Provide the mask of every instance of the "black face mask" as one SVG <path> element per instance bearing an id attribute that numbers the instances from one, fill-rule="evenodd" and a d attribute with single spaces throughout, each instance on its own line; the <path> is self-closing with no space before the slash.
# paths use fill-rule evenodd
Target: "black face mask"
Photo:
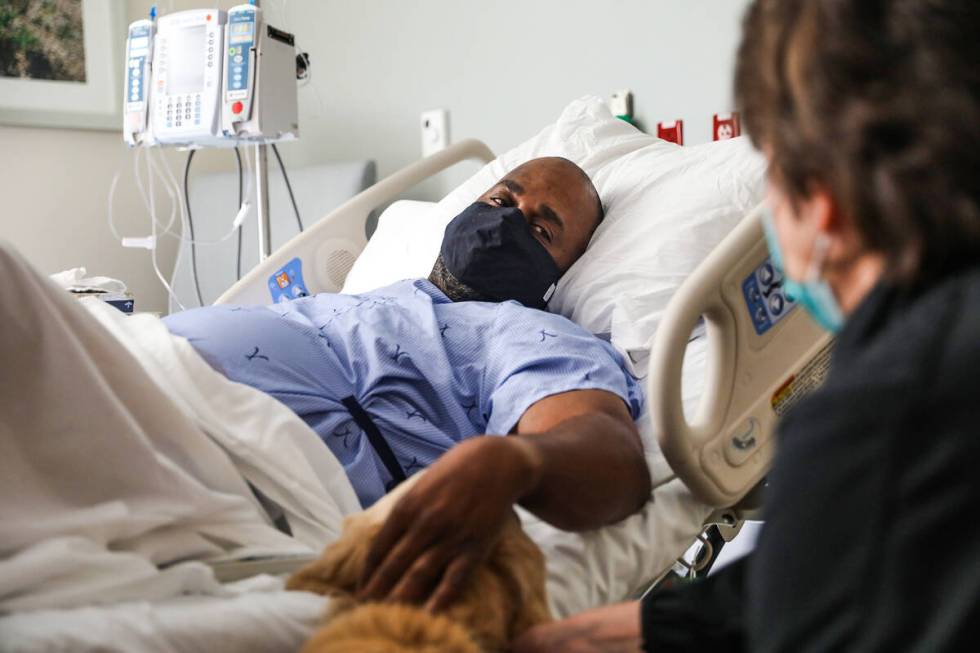
<path id="1" fill-rule="evenodd" d="M 474 202 L 447 225 L 441 249 L 441 258 L 446 270 L 460 282 L 494 301 L 516 300 L 527 307 L 543 309 L 553 293 L 560 274 L 558 266 L 543 245 L 535 239 L 522 212 L 515 207 L 497 207 L 481 202 Z"/>

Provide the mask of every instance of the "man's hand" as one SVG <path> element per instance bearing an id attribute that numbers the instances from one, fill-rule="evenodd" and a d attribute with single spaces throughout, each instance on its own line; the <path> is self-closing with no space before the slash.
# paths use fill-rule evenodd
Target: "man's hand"
<path id="1" fill-rule="evenodd" d="M 362 600 L 386 600 L 414 603 L 426 601 L 428 609 L 442 610 L 458 597 L 474 569 L 485 560 L 511 515 L 513 506 L 537 481 L 533 455 L 517 438 L 485 436 L 468 440 L 454 447 L 429 468 L 416 485 L 395 506 L 371 546 L 358 598 Z"/>
<path id="2" fill-rule="evenodd" d="M 553 622 L 532 628 L 515 641 L 512 649 L 514 653 L 636 653 L 641 651 L 642 643 L 640 608 L 639 602 L 634 601 L 599 608 L 578 614 L 561 621 Z"/>

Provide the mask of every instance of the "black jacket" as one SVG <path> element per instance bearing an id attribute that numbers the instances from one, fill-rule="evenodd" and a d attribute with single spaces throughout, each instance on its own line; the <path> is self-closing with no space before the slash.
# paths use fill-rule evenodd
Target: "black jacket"
<path id="1" fill-rule="evenodd" d="M 757 548 L 750 556 L 702 581 L 650 596 L 643 604 L 644 643 L 647 651 L 928 651 L 975 650 L 980 644 L 980 265 L 974 265 L 914 293 L 880 284 L 859 306 L 838 338 L 830 374 L 824 386 L 788 414 L 779 427 L 779 450 L 770 475 L 765 524 Z"/>

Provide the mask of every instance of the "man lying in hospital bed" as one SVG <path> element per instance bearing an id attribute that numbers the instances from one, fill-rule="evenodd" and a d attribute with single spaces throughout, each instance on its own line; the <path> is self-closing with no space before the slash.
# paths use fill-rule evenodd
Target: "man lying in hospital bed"
<path id="1" fill-rule="evenodd" d="M 98 602 L 159 598 L 190 592 L 224 595 L 250 588 L 216 586 L 206 567 L 179 560 L 234 552 L 314 552 L 336 536 L 340 518 L 359 506 L 336 458 L 291 411 L 252 389 L 225 381 L 188 346 L 170 338 L 151 317 L 125 320 L 90 306 L 103 327 L 84 320 L 77 307 L 51 296 L 8 258 L 5 262 L 26 296 L 3 309 L 16 315 L 25 338 L 60 344 L 62 359 L 30 358 L 30 347 L 5 351 L 4 401 L 21 407 L 5 429 L 25 438 L 2 438 L 12 455 L 2 457 L 7 468 L 31 454 L 74 460 L 74 468 L 2 474 L 4 495 L 26 497 L 20 505 L 4 502 L 1 574 L 20 583 L 0 585 L 0 610 L 62 608 Z M 497 179 L 534 156 L 565 155 L 583 165 L 611 206 L 586 255 L 568 270 L 549 306 L 626 352 L 635 374 L 644 375 L 644 354 L 671 290 L 761 197 L 762 165 L 744 143 L 682 149 L 647 137 L 611 117 L 597 98 L 573 103 L 554 126 L 490 165 L 415 223 L 400 225 L 382 218 L 382 228 L 351 273 L 345 291 L 362 292 L 404 277 L 422 277 L 431 270 L 446 223 Z M 656 488 L 642 511 L 617 526 L 570 536 L 524 514 L 525 526 L 548 557 L 548 594 L 556 617 L 621 598 L 639 589 L 684 550 L 710 511 L 696 501 L 670 473 L 640 420 L 647 460 Z M 289 596 L 290 609 L 247 610 L 248 618 L 233 624 L 242 647 L 296 646 L 317 611 Z M 28 613 L 0 620 L 0 631 L 29 637 L 59 632 L 53 625 L 110 619 L 111 612 Z M 205 623 L 203 605 L 190 610 L 158 608 L 158 622 L 178 623 L 185 637 L 196 628 L 204 648 L 209 634 L 227 639 L 230 630 Z M 293 538 L 280 534 L 249 486 L 273 501 L 286 516 Z M 74 431 L 88 438 L 80 448 L 64 449 L 64 442 L 25 440 L 30 434 Z M 132 602 L 114 612 L 129 628 L 114 629 L 134 637 L 165 636 L 163 627 L 149 634 L 134 625 Z M 391 245 L 413 249 L 389 271 L 370 264 L 392 256 Z M 36 366 L 31 385 L 18 385 L 8 370 L 27 369 L 25 360 Z M 94 633 L 60 632 L 83 644 Z M 422 236 L 407 243 L 399 229 Z M 653 244 L 630 254 L 630 244 Z M 633 214 L 619 219 L 616 212 L 628 208 Z"/>
<path id="2" fill-rule="evenodd" d="M 623 519 L 643 505 L 650 492 L 650 481 L 634 419 L 640 415 L 641 392 L 613 348 L 567 319 L 542 311 L 564 272 L 579 258 L 603 215 L 602 205 L 586 173 L 565 158 L 534 158 L 510 172 L 449 223 L 436 264 L 428 279 L 406 280 L 360 295 L 321 294 L 264 307 L 216 306 L 185 311 L 164 320 L 172 332 L 186 338 L 211 365 L 231 379 L 271 394 L 303 418 L 341 461 L 365 509 L 413 472 L 432 466 L 425 478 L 404 499 L 379 536 L 377 577 L 366 585 L 365 596 L 398 600 L 423 600 L 433 591 L 439 609 L 452 602 L 499 536 L 515 502 L 565 530 L 590 530 Z M 504 439 L 474 437 L 484 433 L 516 436 Z M 383 558 L 397 548 L 398 558 Z"/>

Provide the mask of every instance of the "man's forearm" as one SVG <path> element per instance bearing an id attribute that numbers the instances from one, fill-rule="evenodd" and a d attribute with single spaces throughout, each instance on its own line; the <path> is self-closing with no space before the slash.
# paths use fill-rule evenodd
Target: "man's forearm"
<path id="1" fill-rule="evenodd" d="M 527 460 L 533 477 L 531 489 L 521 496 L 519 504 L 553 525 L 564 530 L 588 530 L 621 520 L 636 511 L 648 500 L 651 490 L 651 481 L 638 437 L 632 425 L 602 412 L 572 417 L 543 433 L 519 434 L 508 438 Z"/>

